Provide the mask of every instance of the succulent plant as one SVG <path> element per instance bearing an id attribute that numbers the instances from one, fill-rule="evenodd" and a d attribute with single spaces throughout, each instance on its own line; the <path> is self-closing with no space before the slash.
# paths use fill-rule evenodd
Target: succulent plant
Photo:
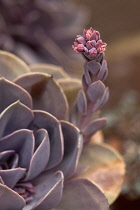
<path id="1" fill-rule="evenodd" d="M 92 59 L 80 51 L 86 60 L 82 82 L 82 86 L 78 79 L 73 79 L 62 70 L 51 65 L 41 65 L 28 66 L 18 58 L 10 53 L 1 51 L 0 54 L 0 74 L 2 77 L 0 80 L 0 92 L 1 102 L 0 107 L 1 113 L 0 124 L 0 178 L 0 205 L 3 210 L 12 210 L 21 209 L 26 210 L 30 209 L 53 210 L 61 209 L 66 210 L 85 210 L 105 210 L 109 209 L 109 205 L 115 200 L 119 193 L 122 185 L 124 174 L 124 162 L 120 155 L 114 150 L 104 143 L 96 144 L 93 138 L 93 134 L 97 131 L 105 126 L 105 118 L 97 118 L 97 113 L 107 101 L 109 95 L 108 90 L 103 83 L 107 75 L 107 69 L 106 62 L 103 58 L 103 51 L 101 51 Z M 90 28 L 92 40 L 94 30 Z M 90 38 L 84 38 L 88 42 Z"/>
<path id="2" fill-rule="evenodd" d="M 55 207 L 58 203 L 62 195 L 63 179 L 72 175 L 78 162 L 82 147 L 82 139 L 78 129 L 73 125 L 61 119 L 65 117 L 67 107 L 64 96 L 59 87 L 53 80 L 51 76 L 46 75 L 42 73 L 31 73 L 18 78 L 14 83 L 1 77 L 0 83 L 1 97 L 1 104 L 0 108 L 1 114 L 0 151 L 0 161 L 1 191 L 6 192 L 6 200 L 1 205 L 1 209 L 29 209 L 33 208 L 38 209 L 49 209 Z M 54 94 L 53 89 L 55 89 L 55 94 L 63 105 L 59 107 L 50 103 L 51 101 L 47 102 L 47 94 Z M 57 120 L 53 115 L 45 111 L 45 107 L 49 107 L 54 110 L 54 115 L 58 115 L 61 120 Z M 22 83 L 25 84 L 28 90 L 22 88 Z M 33 106 L 36 110 L 32 110 L 32 98 L 34 104 Z M 51 93 L 46 93 L 46 89 L 49 92 L 49 88 Z M 43 171 L 44 173 L 41 178 L 40 175 Z M 0 199 L 4 199 L 5 193 Z M 42 106 L 42 110 L 37 110 L 40 107 Z M 32 198 L 36 196 L 36 201 Z M 15 198 L 15 202 L 11 201 Z M 29 93 L 31 90 L 31 96 Z M 26 201 L 26 207 L 24 207 Z"/>

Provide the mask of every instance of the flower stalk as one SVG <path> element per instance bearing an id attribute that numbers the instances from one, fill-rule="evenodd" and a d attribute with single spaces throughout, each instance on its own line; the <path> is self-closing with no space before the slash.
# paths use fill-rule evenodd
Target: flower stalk
<path id="1" fill-rule="evenodd" d="M 102 41 L 100 37 L 100 33 L 92 28 L 88 29 L 90 30 L 85 30 L 83 31 L 83 35 L 78 35 L 75 40 L 74 45 L 72 45 L 72 47 L 75 51 L 79 53 L 84 57 L 85 61 L 84 69 L 82 79 L 83 92 L 80 91 L 77 98 L 77 103 L 76 105 L 78 109 L 80 116 L 78 126 L 83 133 L 84 137 L 85 135 L 84 132 L 91 122 L 92 123 L 96 122 L 97 130 L 101 129 L 106 125 L 105 121 L 107 121 L 103 118 L 99 119 L 97 124 L 97 120 L 93 120 L 94 118 L 93 114 L 101 109 L 106 103 L 109 97 L 109 92 L 107 86 L 106 88 L 103 82 L 106 78 L 108 74 L 107 64 L 104 58 L 104 53 L 106 49 L 107 44 Z M 89 135 L 88 138 L 85 137 L 86 141 L 91 137 Z M 93 127 L 94 132 L 91 131 L 92 135 L 93 135 L 95 131 Z"/>

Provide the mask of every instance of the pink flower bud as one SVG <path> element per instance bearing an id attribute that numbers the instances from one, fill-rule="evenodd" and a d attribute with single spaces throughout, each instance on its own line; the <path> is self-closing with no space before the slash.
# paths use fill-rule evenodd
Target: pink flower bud
<path id="1" fill-rule="evenodd" d="M 81 44 L 85 45 L 86 43 L 86 39 L 85 41 L 84 37 L 80 36 L 76 39 L 79 43 L 80 44 Z"/>
<path id="2" fill-rule="evenodd" d="M 72 46 L 74 50 L 74 51 L 79 52 L 84 52 L 84 50 L 85 46 L 83 44 L 79 44 L 75 43 L 77 44 L 73 43 L 75 44 L 73 45 Z"/>
<path id="3" fill-rule="evenodd" d="M 86 30 L 84 28 L 83 33 L 83 35 L 77 35 L 73 46 L 72 46 L 75 51 L 81 53 L 87 57 L 91 60 L 97 59 L 96 58 L 97 56 L 105 51 L 106 49 L 107 44 L 102 42 L 102 40 L 100 38 L 100 33 L 92 28 L 91 26 L 90 29 Z"/>
<path id="4" fill-rule="evenodd" d="M 97 49 L 93 47 L 93 48 L 89 50 L 89 54 L 92 54 L 97 55 Z"/>
<path id="5" fill-rule="evenodd" d="M 89 41 L 86 43 L 86 47 L 89 49 L 91 49 L 93 46 L 91 41 Z"/>

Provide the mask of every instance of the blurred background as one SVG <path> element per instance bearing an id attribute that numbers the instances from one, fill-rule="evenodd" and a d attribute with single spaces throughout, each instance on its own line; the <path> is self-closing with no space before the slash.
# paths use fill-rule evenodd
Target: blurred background
<path id="1" fill-rule="evenodd" d="M 106 83 L 109 87 L 110 91 L 110 99 L 103 111 L 102 115 L 107 117 L 108 121 L 108 125 L 104 131 L 105 141 L 118 150 L 123 156 L 127 165 L 127 171 L 125 180 L 121 195 L 111 207 L 111 210 L 121 210 L 126 208 L 128 210 L 136 210 L 140 209 L 140 0 L 135 0 L 131 1 L 125 0 L 112 1 L 112 0 L 49 0 L 0 0 L 0 48 L 15 53 L 29 64 L 40 63 L 49 63 L 62 66 L 70 75 L 80 78 L 82 73 L 83 59 L 72 50 L 71 46 L 76 35 L 82 33 L 83 28 L 88 29 L 90 26 L 99 31 L 104 42 L 108 44 L 106 55 L 106 59 L 108 63 L 109 75 Z"/>

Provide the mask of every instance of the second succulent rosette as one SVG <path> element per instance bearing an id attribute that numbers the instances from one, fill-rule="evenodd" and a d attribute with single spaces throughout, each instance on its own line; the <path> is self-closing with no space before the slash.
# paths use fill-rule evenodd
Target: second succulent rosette
<path id="1" fill-rule="evenodd" d="M 51 209 L 57 206 L 62 196 L 64 180 L 72 176 L 77 166 L 83 143 L 82 137 L 78 128 L 63 119 L 66 118 L 68 106 L 65 96 L 62 90 L 50 75 L 42 73 L 27 73 L 29 68 L 26 64 L 16 57 L 9 53 L 1 52 L 1 74 L 3 72 L 3 76 L 7 77 L 6 74 L 10 80 L 5 79 L 4 77 L 0 79 L 0 113 L 1 111 L 0 120 L 0 178 L 0 191 L 3 192 L 0 200 L 1 208 L 6 210 L 7 209 Z M 28 74 L 25 74 L 12 82 L 14 75 L 19 73 L 18 68 Z M 13 69 L 14 63 L 17 68 Z"/>

